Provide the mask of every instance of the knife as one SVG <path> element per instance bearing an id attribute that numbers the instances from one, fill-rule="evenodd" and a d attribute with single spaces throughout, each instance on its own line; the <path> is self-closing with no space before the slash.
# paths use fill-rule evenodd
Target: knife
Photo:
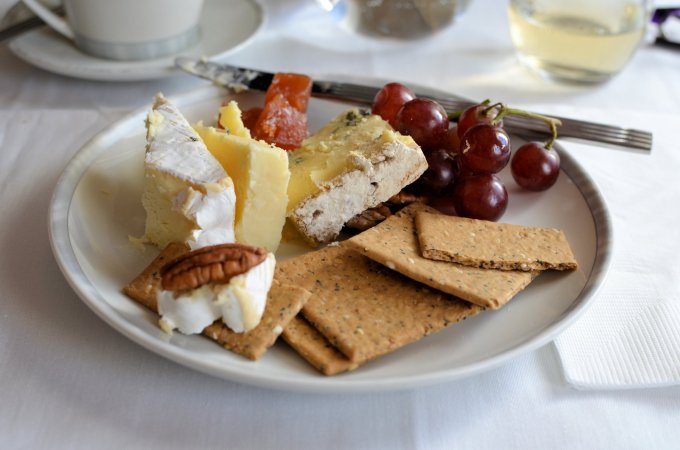
<path id="1" fill-rule="evenodd" d="M 248 89 L 266 91 L 274 77 L 273 73 L 228 65 L 205 60 L 179 57 L 175 59 L 175 66 L 188 73 L 211 81 L 215 84 L 231 90 L 237 93 Z M 619 147 L 629 148 L 650 152 L 652 145 L 652 134 L 645 131 L 589 122 L 567 118 L 550 116 L 562 122 L 558 127 L 558 137 L 563 138 L 567 137 Z M 356 104 L 371 105 L 375 96 L 381 87 L 369 86 L 342 82 L 313 80 L 311 96 L 331 99 Z M 550 136 L 550 131 L 547 125 L 541 121 L 529 118 L 509 116 L 504 119 L 504 127 L 515 134 L 532 139 L 542 139 Z M 433 99 L 438 102 L 450 113 L 460 111 L 477 103 L 454 95 L 440 96 L 416 92 L 416 96 Z"/>

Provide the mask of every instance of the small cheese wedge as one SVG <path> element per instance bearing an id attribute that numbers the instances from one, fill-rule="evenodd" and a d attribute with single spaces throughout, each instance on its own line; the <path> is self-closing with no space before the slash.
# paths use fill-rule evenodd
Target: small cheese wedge
<path id="1" fill-rule="evenodd" d="M 199 123 L 194 128 L 210 151 L 222 165 L 234 182 L 236 195 L 235 236 L 237 242 L 266 248 L 269 252 L 275 252 L 281 240 L 288 201 L 287 191 L 290 174 L 288 167 L 288 158 L 285 151 L 273 145 L 236 135 L 211 127 L 206 127 Z"/>
<path id="2" fill-rule="evenodd" d="M 242 120 L 242 113 L 236 101 L 230 101 L 219 109 L 219 124 L 229 134 L 246 138 L 251 138 L 251 134 L 248 128 L 244 124 Z"/>

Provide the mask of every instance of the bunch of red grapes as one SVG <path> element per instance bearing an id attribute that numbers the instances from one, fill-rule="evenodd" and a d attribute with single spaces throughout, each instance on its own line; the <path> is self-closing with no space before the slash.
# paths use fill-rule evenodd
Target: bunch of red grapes
<path id="1" fill-rule="evenodd" d="M 556 182 L 560 169 L 559 155 L 552 148 L 556 135 L 556 120 L 507 107 L 502 104 L 491 104 L 487 101 L 450 116 L 439 103 L 426 98 L 418 98 L 410 88 L 398 83 L 388 83 L 380 90 L 374 100 L 371 113 L 379 115 L 402 134 L 410 135 L 423 150 L 429 166 L 425 173 L 406 190 L 427 197 L 431 206 L 446 214 L 486 220 L 497 221 L 505 212 L 508 201 L 507 190 L 497 175 L 510 162 L 512 175 L 517 184 L 526 189 L 537 191 L 548 189 Z M 549 125 L 554 137 L 546 143 L 530 142 L 523 145 L 512 154 L 509 136 L 502 126 L 502 118 L 509 114 L 525 115 L 542 119 Z M 450 119 L 456 119 L 458 124 L 451 124 Z"/>

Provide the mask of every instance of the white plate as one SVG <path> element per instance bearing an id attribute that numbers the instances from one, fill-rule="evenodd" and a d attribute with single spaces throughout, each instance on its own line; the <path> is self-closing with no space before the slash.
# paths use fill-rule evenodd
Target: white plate
<path id="1" fill-rule="evenodd" d="M 196 45 L 175 55 L 146 61 L 116 61 L 97 58 L 86 54 L 78 50 L 73 43 L 47 27 L 42 27 L 19 36 L 10 43 L 9 47 L 18 57 L 35 66 L 54 73 L 79 78 L 104 81 L 132 81 L 161 78 L 178 73 L 174 67 L 174 57 L 181 55 L 219 59 L 249 43 L 263 26 L 265 19 L 264 10 L 256 0 L 206 0 L 200 21 L 201 39 Z"/>
<path id="2" fill-rule="evenodd" d="M 506 171 L 502 174 L 510 195 L 509 207 L 502 221 L 538 226 L 559 227 L 565 231 L 580 264 L 580 271 L 543 274 L 501 310 L 484 313 L 364 365 L 353 372 L 327 377 L 320 375 L 281 341 L 257 362 L 252 362 L 225 350 L 202 336 L 165 335 L 157 326 L 157 316 L 124 296 L 120 290 L 147 265 L 158 251 L 149 249 L 143 254 L 129 242 L 128 237 L 143 235 L 145 214 L 140 201 L 143 186 L 144 122 L 146 111 L 139 111 L 109 127 L 84 146 L 67 166 L 56 187 L 50 208 L 49 231 L 54 254 L 66 278 L 85 303 L 110 325 L 144 347 L 191 368 L 233 381 L 281 389 L 318 392 L 373 391 L 408 388 L 465 377 L 496 366 L 522 353 L 546 344 L 579 316 L 593 299 L 607 271 L 611 245 L 611 228 L 608 213 L 599 191 L 581 167 L 565 152 L 561 151 L 563 172 L 554 187 L 543 193 L 524 192 L 515 187 Z M 218 106 L 228 95 L 218 88 L 210 87 L 173 99 L 190 120 L 214 120 Z M 348 106 L 335 102 L 313 99 L 309 106 L 310 129 L 315 130 Z M 262 93 L 246 92 L 236 97 L 243 109 L 263 102 Z"/>

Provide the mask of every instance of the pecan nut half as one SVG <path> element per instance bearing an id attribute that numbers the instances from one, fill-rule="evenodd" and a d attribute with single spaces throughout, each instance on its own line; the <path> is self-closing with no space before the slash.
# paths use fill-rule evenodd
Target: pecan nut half
<path id="1" fill-rule="evenodd" d="M 368 209 L 350 219 L 345 225 L 349 228 L 355 229 L 360 231 L 364 231 L 376 225 L 392 215 L 390 209 L 385 204 L 381 203 L 376 206 Z"/>
<path id="2" fill-rule="evenodd" d="M 401 206 L 402 205 L 408 205 L 415 202 L 427 203 L 429 197 L 422 195 L 413 194 L 403 190 L 389 198 L 386 203 L 389 205 Z"/>
<path id="3" fill-rule="evenodd" d="M 186 253 L 167 263 L 161 270 L 161 285 L 164 290 L 178 291 L 194 289 L 211 282 L 218 283 L 226 283 L 233 277 L 244 273 L 265 260 L 268 252 L 262 248 L 239 244 L 231 243 L 205 247 Z"/>

